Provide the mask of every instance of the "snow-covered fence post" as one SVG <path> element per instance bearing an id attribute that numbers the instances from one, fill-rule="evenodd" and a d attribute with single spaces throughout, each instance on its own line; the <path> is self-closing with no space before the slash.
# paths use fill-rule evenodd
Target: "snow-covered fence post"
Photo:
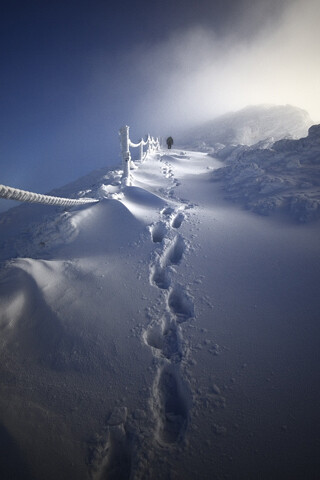
<path id="1" fill-rule="evenodd" d="M 125 186 L 130 184 L 130 164 L 131 156 L 129 146 L 130 145 L 129 138 L 129 126 L 124 126 L 120 129 L 119 133 L 121 146 L 122 160 L 123 171 L 122 182 Z"/>
<path id="2" fill-rule="evenodd" d="M 139 154 L 139 160 L 142 161 L 143 159 L 143 149 L 144 143 L 143 138 L 141 138 Z"/>
<path id="3" fill-rule="evenodd" d="M 149 133 L 147 136 L 147 152 L 150 153 L 151 151 L 151 138 Z"/>

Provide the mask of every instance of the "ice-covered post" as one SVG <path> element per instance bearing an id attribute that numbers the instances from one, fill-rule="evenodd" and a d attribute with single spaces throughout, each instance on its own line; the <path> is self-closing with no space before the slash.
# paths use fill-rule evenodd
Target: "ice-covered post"
<path id="1" fill-rule="evenodd" d="M 143 157 L 143 148 L 144 144 L 143 139 L 142 137 L 141 140 L 139 148 L 139 160 L 142 161 Z"/>
<path id="2" fill-rule="evenodd" d="M 129 126 L 124 126 L 120 129 L 119 133 L 121 146 L 122 161 L 123 171 L 122 182 L 125 186 L 130 184 L 130 164 L 131 156 L 129 146 Z"/>
<path id="3" fill-rule="evenodd" d="M 147 150 L 149 154 L 151 150 L 151 138 L 149 133 L 148 132 L 147 141 Z"/>

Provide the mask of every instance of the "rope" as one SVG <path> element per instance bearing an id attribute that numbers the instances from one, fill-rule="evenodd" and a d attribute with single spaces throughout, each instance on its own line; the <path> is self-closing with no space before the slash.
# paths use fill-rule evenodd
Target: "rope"
<path id="1" fill-rule="evenodd" d="M 140 147 L 142 145 L 144 146 L 148 144 L 149 142 L 150 144 L 150 139 L 149 139 L 146 141 L 142 140 L 138 143 L 136 144 L 131 141 L 131 139 L 129 139 L 129 145 L 133 147 Z"/>
<path id="2" fill-rule="evenodd" d="M 144 142 L 142 139 L 139 143 L 136 144 L 131 141 L 131 139 L 129 139 L 129 145 L 132 147 L 140 147 L 141 145 L 145 146 L 148 142 Z"/>
<path id="3" fill-rule="evenodd" d="M 26 202 L 46 204 L 50 205 L 69 206 L 81 205 L 89 203 L 95 203 L 99 201 L 98 199 L 87 198 L 75 199 L 71 199 L 40 194 L 35 193 L 3 185 L 0 185 L 0 198 L 2 198 L 20 201 Z"/>
<path id="4" fill-rule="evenodd" d="M 132 142 L 130 138 L 129 139 L 129 146 L 136 148 L 141 146 L 142 145 L 144 146 L 148 144 L 158 145 L 159 142 L 158 139 L 154 139 L 152 136 L 151 138 L 149 137 L 147 141 L 144 141 L 142 140 L 138 143 L 137 144 Z"/>

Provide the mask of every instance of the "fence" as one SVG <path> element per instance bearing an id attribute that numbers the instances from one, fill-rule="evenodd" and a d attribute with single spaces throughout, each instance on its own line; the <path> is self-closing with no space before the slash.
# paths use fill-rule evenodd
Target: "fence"
<path id="1" fill-rule="evenodd" d="M 130 185 L 131 183 L 130 169 L 131 165 L 131 158 L 130 147 L 139 148 L 139 160 L 143 161 L 144 159 L 151 151 L 159 149 L 160 147 L 159 139 L 148 136 L 146 141 L 142 140 L 136 144 L 131 141 L 129 135 L 129 126 L 123 126 L 119 132 L 121 148 L 123 173 L 122 180 L 122 185 Z M 148 147 L 144 153 L 144 146 Z"/>
<path id="2" fill-rule="evenodd" d="M 0 184 L 0 198 L 15 200 L 25 202 L 37 203 L 50 205 L 65 206 L 73 206 L 99 202 L 99 199 L 89 198 L 82 198 L 74 199 L 58 197 L 31 192 Z M 159 140 L 148 135 L 146 142 L 142 139 L 138 144 L 134 144 L 129 137 L 129 126 L 124 126 L 119 131 L 121 147 L 123 172 L 122 181 L 122 185 L 130 185 L 131 181 L 130 176 L 130 168 L 131 160 L 130 147 L 140 147 L 139 160 L 143 160 L 147 156 L 149 152 L 159 148 L 160 147 Z M 144 146 L 148 147 L 144 153 Z"/>

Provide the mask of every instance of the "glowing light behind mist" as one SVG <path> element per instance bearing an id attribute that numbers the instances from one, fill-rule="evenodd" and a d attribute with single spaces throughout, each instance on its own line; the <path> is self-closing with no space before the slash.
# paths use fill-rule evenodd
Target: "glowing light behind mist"
<path id="1" fill-rule="evenodd" d="M 144 118 L 145 124 L 152 130 L 158 128 L 168 130 L 195 124 L 231 110 L 236 110 L 250 104 L 270 103 L 275 104 L 290 104 L 306 109 L 316 123 L 320 121 L 320 65 L 318 49 L 320 44 L 320 3 L 316 0 L 291 2 L 280 21 L 271 22 L 266 20 L 265 27 L 253 38 L 239 40 L 238 36 L 231 33 L 222 38 L 217 37 L 207 29 L 195 27 L 186 32 L 174 35 L 164 43 L 142 54 L 137 71 L 143 72 L 145 88 L 145 99 L 138 113 L 138 118 Z"/>

